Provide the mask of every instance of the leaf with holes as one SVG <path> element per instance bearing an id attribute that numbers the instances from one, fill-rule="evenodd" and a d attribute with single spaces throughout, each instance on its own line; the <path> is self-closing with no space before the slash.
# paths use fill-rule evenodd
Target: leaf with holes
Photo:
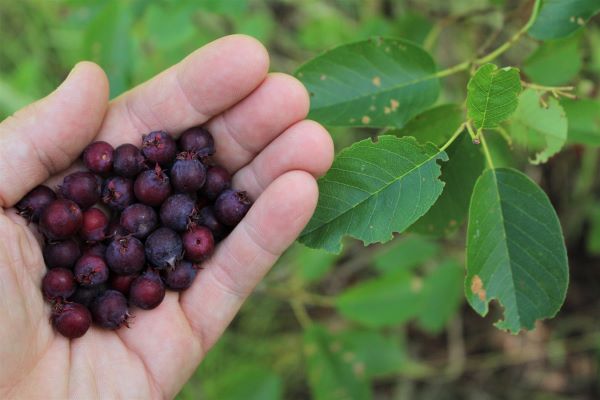
<path id="1" fill-rule="evenodd" d="M 584 26 L 591 17 L 600 11 L 600 2 L 597 0 L 545 0 L 543 3 L 535 22 L 529 30 L 529 34 L 536 39 L 544 40 L 564 37 L 574 32 Z"/>
<path id="2" fill-rule="evenodd" d="M 498 328 L 516 333 L 523 329 L 533 329 L 536 320 L 553 317 L 558 311 L 564 301 L 568 284 L 568 267 L 566 249 L 558 218 L 547 196 L 534 182 L 521 172 L 511 169 L 500 168 L 485 171 L 476 183 L 470 205 L 467 238 L 467 275 L 465 281 L 465 291 L 467 299 L 473 309 L 483 316 L 487 314 L 489 301 L 496 299 L 504 306 L 504 319 L 495 323 Z"/>
<path id="3" fill-rule="evenodd" d="M 477 129 L 493 128 L 506 119 L 514 112 L 517 107 L 518 101 L 518 96 L 521 91 L 521 85 L 520 81 L 519 70 L 511 67 L 499 68 L 493 64 L 486 64 L 481 66 L 470 80 L 467 87 L 467 102 L 468 116 Z"/>
<path id="4" fill-rule="evenodd" d="M 350 235 L 368 244 L 390 240 L 394 232 L 402 232 L 425 213 L 435 202 L 441 194 L 444 184 L 439 180 L 440 170 L 437 160 L 447 161 L 447 155 L 431 144 L 421 145 L 412 137 L 399 138 L 392 136 L 381 136 L 377 142 L 363 140 L 340 152 L 328 173 L 319 180 L 319 201 L 314 215 L 300 236 L 299 241 L 312 248 L 322 248 L 331 252 L 339 252 L 341 248 L 341 240 L 343 236 Z"/>
<path id="5" fill-rule="evenodd" d="M 343 45 L 328 51 L 306 63 L 296 71 L 296 75 L 307 88 L 311 96 L 311 104 L 309 117 L 327 125 L 336 126 L 402 127 L 404 123 L 433 104 L 439 95 L 439 84 L 433 59 L 427 52 L 412 42 L 400 39 L 374 38 L 367 40 Z"/>
<path id="6" fill-rule="evenodd" d="M 564 110 L 556 99 L 551 97 L 546 100 L 547 107 L 542 104 L 539 93 L 531 89 L 526 89 L 519 97 L 519 105 L 514 115 L 510 121 L 510 133 L 516 143 L 521 145 L 526 148 L 532 153 L 536 153 L 534 158 L 530 160 L 533 164 L 544 163 L 553 155 L 560 151 L 567 139 L 567 121 Z"/>

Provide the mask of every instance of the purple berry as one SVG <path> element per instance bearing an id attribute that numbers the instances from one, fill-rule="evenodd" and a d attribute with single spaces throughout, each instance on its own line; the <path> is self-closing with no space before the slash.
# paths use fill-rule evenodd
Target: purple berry
<path id="1" fill-rule="evenodd" d="M 170 172 L 172 184 L 176 191 L 187 193 L 193 193 L 198 191 L 204 185 L 206 177 L 206 169 L 202 162 L 196 158 L 194 153 L 184 152 L 178 155 L 177 159 L 173 165 Z"/>
<path id="2" fill-rule="evenodd" d="M 127 230 L 120 225 L 120 218 L 116 218 L 111 221 L 110 222 L 107 231 L 107 238 L 111 238 L 113 239 L 128 235 L 129 233 Z"/>
<path id="3" fill-rule="evenodd" d="M 228 232 L 228 228 L 219 221 L 215 216 L 213 208 L 208 206 L 201 209 L 198 213 L 196 220 L 196 224 L 205 226 L 210 229 L 216 242 L 222 239 L 226 236 Z"/>
<path id="4" fill-rule="evenodd" d="M 145 160 L 140 150 L 132 144 L 123 144 L 116 148 L 114 154 L 113 169 L 115 174 L 124 177 L 132 179 L 138 175 L 142 171 L 146 168 L 145 164 Z"/>
<path id="5" fill-rule="evenodd" d="M 135 195 L 140 202 L 150 206 L 159 206 L 168 198 L 171 193 L 171 187 L 169 178 L 157 163 L 155 170 L 150 170 L 144 171 L 139 175 L 135 181 L 134 187 Z"/>
<path id="6" fill-rule="evenodd" d="M 91 171 L 97 174 L 105 176 L 113 169 L 113 154 L 114 150 L 112 146 L 106 142 L 102 141 L 97 141 L 87 146 L 83 153 L 83 161 L 85 166 Z"/>
<path id="7" fill-rule="evenodd" d="M 214 141 L 211 134 L 203 127 L 193 127 L 183 132 L 179 139 L 179 146 L 182 151 L 193 152 L 202 157 L 211 155 L 215 153 Z"/>
<path id="8" fill-rule="evenodd" d="M 96 297 L 107 290 L 106 284 L 101 284 L 93 286 L 79 286 L 71 297 L 69 297 L 68 301 L 78 303 L 84 305 L 85 307 L 89 307 Z"/>
<path id="9" fill-rule="evenodd" d="M 210 200 L 214 200 L 218 197 L 220 193 L 227 189 L 231 188 L 231 176 L 227 170 L 222 167 L 218 166 L 214 166 L 209 168 L 206 174 L 206 180 L 201 192 L 204 195 Z"/>
<path id="10" fill-rule="evenodd" d="M 113 272 L 120 275 L 130 275 L 141 271 L 145 265 L 144 246 L 140 240 L 134 237 L 127 236 L 123 237 L 117 238 L 108 245 L 106 253 L 106 258 L 108 265 Z"/>
<path id="11" fill-rule="evenodd" d="M 57 305 L 53 311 L 51 319 L 54 327 L 60 334 L 70 339 L 78 338 L 84 335 L 91 325 L 91 315 L 88 309 L 82 305 L 77 303 L 68 303 Z"/>
<path id="12" fill-rule="evenodd" d="M 48 268 L 64 268 L 68 269 L 72 268 L 81 255 L 81 251 L 78 243 L 74 239 L 66 240 L 65 241 L 51 242 L 45 245 L 43 249 L 43 255 L 45 263 Z"/>
<path id="13" fill-rule="evenodd" d="M 120 211 L 133 203 L 135 199 L 133 187 L 133 182 L 129 179 L 118 176 L 109 178 L 105 181 L 102 193 L 102 201 L 111 208 Z"/>
<path id="14" fill-rule="evenodd" d="M 107 281 L 109 276 L 109 270 L 104 259 L 95 255 L 85 254 L 75 263 L 74 272 L 76 281 L 82 286 L 92 286 L 101 284 Z"/>
<path id="15" fill-rule="evenodd" d="M 75 282 L 73 274 L 70 270 L 62 268 L 55 268 L 48 270 L 42 281 L 42 291 L 46 299 L 52 301 L 61 301 L 71 296 L 74 292 L 76 288 Z"/>
<path id="16" fill-rule="evenodd" d="M 186 230 L 191 222 L 196 212 L 195 203 L 191 197 L 185 194 L 175 194 L 166 199 L 162 205 L 160 211 L 160 219 L 163 225 L 176 231 L 182 232 Z"/>
<path id="17" fill-rule="evenodd" d="M 158 269 L 164 269 L 173 267 L 178 259 L 180 259 L 183 251 L 182 242 L 178 234 L 174 231 L 165 227 L 161 227 L 155 231 L 146 239 L 145 246 L 145 254 L 148 261 L 151 265 Z"/>
<path id="18" fill-rule="evenodd" d="M 191 228 L 182 235 L 182 241 L 186 259 L 195 262 L 201 262 L 207 259 L 214 252 L 214 240 L 211 231 L 207 227 L 201 226 L 197 226 Z"/>
<path id="19" fill-rule="evenodd" d="M 137 203 L 126 208 L 122 213 L 120 219 L 120 224 L 127 232 L 140 239 L 145 238 L 154 230 L 158 223 L 158 218 L 156 213 L 152 207 L 143 204 Z"/>
<path id="20" fill-rule="evenodd" d="M 139 276 L 138 274 L 128 275 L 116 275 L 112 274 L 110 281 L 110 285 L 111 289 L 117 290 L 126 296 L 128 296 L 131 285 L 134 280 Z"/>
<path id="21" fill-rule="evenodd" d="M 42 185 L 36 187 L 32 190 L 21 200 L 15 206 L 19 215 L 33 222 L 38 222 L 43 211 L 46 207 L 56 199 L 56 195 L 49 187 Z"/>
<path id="22" fill-rule="evenodd" d="M 177 291 L 181 291 L 189 288 L 192 284 L 197 274 L 198 267 L 188 260 L 180 260 L 173 269 L 167 269 L 164 274 L 164 282 L 169 289 Z"/>
<path id="23" fill-rule="evenodd" d="M 107 247 L 105 244 L 101 243 L 94 243 L 84 247 L 82 254 L 85 255 L 93 255 L 105 258 L 105 255 Z"/>
<path id="24" fill-rule="evenodd" d="M 142 152 L 146 159 L 159 164 L 162 166 L 169 166 L 175 158 L 177 150 L 176 142 L 166 131 L 155 131 L 143 136 L 142 143 Z"/>
<path id="25" fill-rule="evenodd" d="M 152 270 L 148 270 L 138 277 L 132 282 L 129 293 L 129 299 L 130 303 L 142 309 L 147 310 L 155 308 L 161 303 L 165 296 L 165 287 L 163 282 L 158 273 Z"/>
<path id="26" fill-rule="evenodd" d="M 96 297 L 90 306 L 94 321 L 101 327 L 109 329 L 117 329 L 123 325 L 128 326 L 128 322 L 130 317 L 127 306 L 127 300 L 123 294 L 114 290 L 108 290 Z"/>
<path id="27" fill-rule="evenodd" d="M 100 200 L 101 192 L 101 178 L 90 172 L 79 171 L 66 176 L 63 181 L 62 185 L 60 185 L 59 190 L 62 196 L 73 201 L 79 205 L 82 210 L 88 209 Z"/>
<path id="28" fill-rule="evenodd" d="M 82 226 L 79 233 L 82 239 L 88 242 L 96 242 L 104 240 L 106 238 L 109 222 L 109 220 L 105 213 L 99 209 L 94 207 L 83 212 L 83 219 Z"/>
<path id="29" fill-rule="evenodd" d="M 219 221 L 228 226 L 234 226 L 239 223 L 249 210 L 252 203 L 248 197 L 246 192 L 229 189 L 221 193 L 215 202 L 214 207 L 214 211 L 215 215 Z"/>
<path id="30" fill-rule="evenodd" d="M 46 237 L 51 240 L 59 240 L 68 238 L 76 234 L 81 227 L 83 218 L 81 208 L 74 202 L 67 199 L 57 199 L 48 205 L 41 214 L 39 224 L 39 228 Z"/>

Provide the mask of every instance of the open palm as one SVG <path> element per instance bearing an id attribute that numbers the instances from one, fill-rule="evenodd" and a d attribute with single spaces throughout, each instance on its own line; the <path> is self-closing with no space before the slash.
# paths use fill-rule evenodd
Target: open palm
<path id="1" fill-rule="evenodd" d="M 0 124 L 0 361 L 0 398 L 111 398 L 170 398 L 175 395 L 225 329 L 245 299 L 283 251 L 290 245 L 308 221 L 315 207 L 318 195 L 315 177 L 325 172 L 332 161 L 332 144 L 328 134 L 319 124 L 304 120 L 308 109 L 308 96 L 301 84 L 291 77 L 281 74 L 267 74 L 269 59 L 264 47 L 251 38 L 235 35 L 218 40 L 198 50 L 179 63 L 147 82 L 109 103 L 107 78 L 101 69 L 92 63 L 79 63 L 64 83 L 48 97 L 23 109 Z M 205 123 L 215 138 L 218 162 L 234 173 L 233 186 L 248 191 L 255 203 L 245 218 L 218 248 L 189 290 L 181 294 L 169 292 L 159 308 L 149 311 L 136 310 L 132 328 L 108 331 L 93 327 L 83 338 L 70 341 L 55 333 L 48 321 L 50 307 L 43 302 L 39 287 L 45 268 L 36 231 L 10 208 L 33 187 L 45 181 L 56 182 L 89 142 L 104 139 L 115 146 L 124 143 L 140 144 L 142 133 L 162 129 L 176 135 L 186 128 Z"/>

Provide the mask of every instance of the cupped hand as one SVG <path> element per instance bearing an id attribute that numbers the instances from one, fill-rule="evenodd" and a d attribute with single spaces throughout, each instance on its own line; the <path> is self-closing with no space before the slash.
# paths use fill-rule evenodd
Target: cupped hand
<path id="1" fill-rule="evenodd" d="M 191 375 L 205 354 L 218 339 L 252 290 L 281 254 L 294 240 L 311 217 L 318 195 L 315 179 L 329 168 L 333 154 L 332 142 L 326 131 L 315 122 L 304 120 L 309 104 L 307 93 L 298 80 L 283 74 L 268 74 L 269 58 L 263 46 L 249 37 L 236 35 L 223 38 L 207 45 L 149 81 L 109 102 L 107 77 L 98 66 L 87 62 L 79 63 L 60 87 L 46 98 L 28 106 L 0 123 L 0 398 L 55 399 L 128 398 L 172 398 Z M 43 301 L 39 286 L 45 270 L 36 228 L 17 215 L 12 207 L 24 195 L 35 186 L 44 182 L 57 182 L 64 170 L 74 163 L 85 146 L 95 140 L 104 140 L 116 146 L 123 143 L 141 144 L 141 134 L 163 129 L 176 136 L 186 128 L 204 123 L 215 137 L 218 162 L 234 173 L 233 186 L 247 191 L 256 202 L 245 218 L 219 246 L 190 289 L 182 294 L 169 292 L 159 308 L 150 311 L 134 310 L 136 316 L 131 328 L 109 331 L 93 327 L 84 337 L 70 341 L 54 332 L 49 322 L 50 306 Z"/>

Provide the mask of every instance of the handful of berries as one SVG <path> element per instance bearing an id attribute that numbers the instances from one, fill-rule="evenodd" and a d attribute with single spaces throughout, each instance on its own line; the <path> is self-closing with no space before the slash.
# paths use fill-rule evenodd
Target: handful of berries
<path id="1" fill-rule="evenodd" d="M 246 192 L 231 189 L 231 177 L 227 170 L 215 164 L 211 157 L 215 153 L 214 140 L 208 131 L 199 126 L 183 132 L 178 142 L 164 131 L 156 131 L 143 136 L 141 149 L 131 144 L 123 144 L 115 149 L 107 142 L 94 142 L 85 149 L 81 158 L 88 171 L 79 171 L 66 176 L 56 192 L 46 186 L 37 186 L 15 206 L 20 215 L 35 223 L 44 237 L 43 255 L 48 270 L 42 281 L 42 294 L 52 305 L 51 321 L 57 331 L 68 338 L 77 338 L 85 334 L 93 321 L 102 328 L 113 329 L 128 325 L 130 305 L 146 310 L 156 308 L 165 297 L 165 290 L 182 291 L 190 287 L 202 263 L 211 256 L 215 247 L 246 214 L 251 204 Z"/>

